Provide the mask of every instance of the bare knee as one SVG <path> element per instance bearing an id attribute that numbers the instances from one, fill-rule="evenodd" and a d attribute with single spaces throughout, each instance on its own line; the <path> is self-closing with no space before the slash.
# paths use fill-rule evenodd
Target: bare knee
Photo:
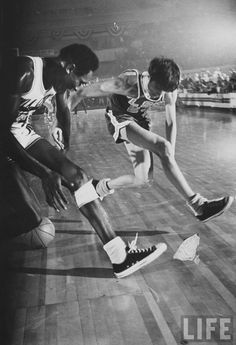
<path id="1" fill-rule="evenodd" d="M 77 166 L 76 173 L 74 177 L 74 182 L 78 187 L 78 188 L 80 187 L 88 181 L 89 179 L 87 175 L 84 170 L 83 170 Z"/>
<path id="2" fill-rule="evenodd" d="M 64 185 L 70 189 L 73 192 L 79 188 L 90 179 L 88 177 L 84 170 L 77 166 L 78 165 L 71 164 L 66 167 L 65 172 L 63 175 L 63 176 L 66 180 L 65 182 L 64 180 Z"/>
<path id="3" fill-rule="evenodd" d="M 135 187 L 140 187 L 149 186 L 150 184 L 150 180 L 148 175 L 144 175 L 140 176 L 141 175 L 137 176 L 138 175 L 134 176 L 134 178 L 133 183 Z"/>
<path id="4" fill-rule="evenodd" d="M 163 165 L 171 164 L 175 160 L 174 155 L 174 151 L 172 146 L 171 143 L 166 140 L 163 141 L 163 142 L 156 144 L 156 147 L 157 149 L 155 153 L 158 155 Z"/>

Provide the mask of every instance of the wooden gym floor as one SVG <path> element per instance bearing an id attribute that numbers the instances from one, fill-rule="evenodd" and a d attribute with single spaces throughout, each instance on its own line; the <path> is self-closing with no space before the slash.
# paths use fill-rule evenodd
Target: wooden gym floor
<path id="1" fill-rule="evenodd" d="M 46 206 L 38 179 L 31 176 L 31 183 L 42 204 L 44 214 L 49 216 L 56 226 L 56 238 L 46 250 L 10 251 L 7 256 L 8 268 L 1 277 L 2 298 L 4 307 L 2 315 L 6 345 L 164 345 L 189 344 L 236 344 L 232 341 L 223 341 L 216 339 L 211 342 L 184 341 L 181 323 L 181 316 L 235 317 L 236 307 L 235 265 L 236 229 L 236 201 L 225 214 L 205 224 L 200 223 L 190 214 L 178 192 L 172 187 L 163 173 L 159 161 L 155 158 L 154 183 L 151 188 L 128 189 L 117 192 L 104 200 L 103 204 L 110 216 L 115 232 L 130 242 L 138 231 L 140 247 L 159 242 L 166 242 L 168 249 L 160 258 L 131 276 L 120 280 L 114 278 L 110 262 L 102 248 L 102 244 L 87 221 L 81 215 L 71 199 L 69 209 L 58 214 Z M 176 153 L 177 161 L 193 189 L 209 198 L 236 193 L 236 115 L 213 110 L 203 111 L 196 109 L 179 109 L 178 114 L 178 135 Z M 115 145 L 107 132 L 102 110 L 89 110 L 88 114 L 81 112 L 73 116 L 72 143 L 69 156 L 95 178 L 112 177 L 131 171 L 131 166 L 123 145 Z M 196 233 L 200 235 L 200 264 L 189 261 L 182 262 L 173 259 L 174 253 L 183 240 Z M 47 116 L 34 116 L 35 127 L 47 138 L 49 122 Z M 157 117 L 152 114 L 154 122 L 153 130 L 164 136 L 164 114 L 162 110 Z M 236 341 L 236 326 L 234 322 L 234 341 Z"/>

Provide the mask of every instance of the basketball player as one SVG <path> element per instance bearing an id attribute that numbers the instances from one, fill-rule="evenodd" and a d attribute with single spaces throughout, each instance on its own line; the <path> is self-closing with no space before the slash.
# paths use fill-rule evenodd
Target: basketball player
<path id="1" fill-rule="evenodd" d="M 160 160 L 164 171 L 168 179 L 176 188 L 187 202 L 187 204 L 198 220 L 207 221 L 223 213 L 226 209 L 230 207 L 234 199 L 228 196 L 213 200 L 208 200 L 193 191 L 187 182 L 176 162 L 175 157 L 175 147 L 177 130 L 176 125 L 176 108 L 177 90 L 180 78 L 180 71 L 178 66 L 173 60 L 165 58 L 154 58 L 150 63 L 147 71 L 141 73 L 134 69 L 128 70 L 121 74 L 118 78 L 109 80 L 101 83 L 93 84 L 84 87 L 80 87 L 70 100 L 71 109 L 84 97 L 89 97 L 102 96 L 111 94 L 109 104 L 106 110 L 106 116 L 108 128 L 116 143 L 124 143 L 133 166 L 134 175 L 124 175 L 106 182 L 105 193 L 112 189 L 139 186 L 149 182 L 153 174 L 152 157 L 153 152 Z M 165 111 L 166 139 L 151 131 L 151 122 L 147 111 L 160 102 L 165 102 Z"/>
<path id="2" fill-rule="evenodd" d="M 63 136 L 63 149 L 69 149 L 70 121 L 70 115 L 65 96 L 69 90 L 73 90 L 76 86 L 90 78 L 99 65 L 98 57 L 85 45 L 74 44 L 62 48 L 58 57 L 44 58 L 25 56 L 15 58 L 11 66 L 7 65 L 5 72 L 9 79 L 8 89 L 10 97 L 8 95 L 7 110 L 4 114 L 7 118 L 1 138 L 3 152 L 16 161 L 22 168 L 31 172 L 40 177 L 42 180 L 48 203 L 58 210 L 60 206 L 65 208 L 65 198 L 61 188 L 61 184 L 67 187 L 75 196 L 76 202 L 81 212 L 89 221 L 99 236 L 112 263 L 115 275 L 119 278 L 127 276 L 160 256 L 166 250 L 166 246 L 163 242 L 149 248 L 137 249 L 135 240 L 128 246 L 120 237 L 116 236 L 111 226 L 109 219 L 98 198 L 102 198 L 111 192 L 104 192 L 103 186 L 108 180 L 96 181 L 88 178 L 85 172 L 77 165 L 69 160 L 63 152 L 58 150 L 35 132 L 30 123 L 30 115 L 49 98 L 55 96 L 56 104 L 57 129 L 56 134 L 59 138 L 60 143 Z M 39 222 L 39 218 L 32 209 L 25 186 L 19 180 L 16 174 L 16 188 L 8 191 L 14 197 L 18 193 L 17 199 L 19 203 L 26 204 L 26 208 L 30 214 L 30 223 L 32 227 Z M 28 217 L 28 213 L 22 213 L 22 217 Z M 10 131 L 6 123 L 10 124 Z"/>

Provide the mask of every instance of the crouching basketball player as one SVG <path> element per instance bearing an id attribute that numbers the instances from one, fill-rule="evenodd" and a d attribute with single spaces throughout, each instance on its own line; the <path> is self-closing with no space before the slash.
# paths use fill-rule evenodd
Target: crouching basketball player
<path id="1" fill-rule="evenodd" d="M 164 171 L 167 177 L 187 202 L 187 204 L 198 220 L 205 221 L 209 220 L 221 214 L 230 207 L 235 198 L 228 196 L 213 200 L 208 200 L 192 190 L 182 173 L 175 159 L 175 147 L 177 130 L 176 123 L 176 108 L 177 90 L 180 78 L 180 71 L 178 66 L 173 60 L 165 58 L 154 58 L 150 63 L 147 71 L 142 73 L 134 69 L 125 71 L 118 78 L 112 79 L 107 81 L 78 88 L 77 92 L 73 93 L 70 102 L 72 110 L 83 97 L 91 97 L 102 96 L 111 94 L 109 103 L 106 110 L 106 117 L 108 125 L 108 129 L 113 136 L 116 143 L 124 143 L 133 166 L 134 174 L 121 176 L 115 179 L 108 181 L 106 185 L 107 190 L 139 186 L 149 182 L 153 173 L 152 158 L 152 154 L 156 155 L 161 162 Z M 151 121 L 147 111 L 160 102 L 165 102 L 165 109 L 166 139 L 151 131 Z"/>
<path id="2" fill-rule="evenodd" d="M 136 271 L 161 255 L 166 249 L 166 245 L 162 243 L 141 250 L 137 249 L 136 242 L 131 242 L 131 246 L 127 245 L 120 237 L 116 236 L 112 228 L 108 217 L 99 200 L 111 192 L 106 190 L 105 186 L 108 180 L 97 181 L 88 178 L 85 172 L 77 165 L 69 160 L 63 152 L 58 150 L 35 132 L 30 123 L 30 115 L 50 97 L 55 96 L 56 102 L 56 114 L 58 122 L 56 136 L 63 135 L 63 145 L 64 149 L 69 149 L 70 125 L 70 113 L 65 100 L 65 94 L 68 90 L 72 90 L 83 81 L 90 77 L 99 65 L 98 58 L 88 47 L 83 45 L 73 44 L 62 49 L 58 57 L 50 58 L 44 58 L 24 56 L 15 58 L 12 64 L 6 64 L 3 72 L 7 75 L 9 83 L 7 97 L 7 111 L 1 116 L 7 116 L 7 121 L 2 121 L 5 125 L 1 127 L 1 133 L 2 150 L 23 168 L 41 178 L 48 203 L 57 210 L 61 207 L 66 208 L 66 201 L 62 191 L 61 184 L 68 188 L 75 196 L 76 203 L 84 216 L 88 219 L 100 238 L 113 265 L 114 272 L 117 277 L 124 277 Z M 25 188 L 17 188 L 13 192 L 18 193 L 17 199 L 19 203 L 27 203 L 27 209 L 31 201 Z M 36 226 L 41 219 L 35 207 L 29 207 L 31 226 Z M 18 181 L 19 174 L 13 177 Z M 12 228 L 18 224 L 13 222 Z M 28 213 L 21 216 L 28 217 Z"/>

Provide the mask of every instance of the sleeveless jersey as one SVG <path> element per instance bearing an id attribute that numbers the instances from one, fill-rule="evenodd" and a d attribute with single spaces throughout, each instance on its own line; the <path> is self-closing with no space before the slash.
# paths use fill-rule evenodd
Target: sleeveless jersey
<path id="1" fill-rule="evenodd" d="M 21 95 L 18 118 L 17 116 L 16 122 L 24 123 L 28 123 L 30 117 L 34 111 L 42 106 L 46 100 L 48 100 L 54 96 L 56 92 L 53 87 L 46 91 L 43 84 L 43 62 L 42 58 L 38 57 L 34 57 L 28 56 L 33 62 L 34 68 L 34 77 L 31 89 L 27 92 Z"/>
<path id="2" fill-rule="evenodd" d="M 117 118 L 118 122 L 121 115 L 125 120 L 124 115 L 127 119 L 132 117 L 134 121 L 138 122 L 142 127 L 142 123 L 149 121 L 149 117 L 147 112 L 153 107 L 159 103 L 163 101 L 164 92 L 162 93 L 158 99 L 151 99 L 148 89 L 149 76 L 148 72 L 139 73 L 138 70 L 132 69 L 124 72 L 121 76 L 122 77 L 136 79 L 137 89 L 137 97 L 133 98 L 117 94 L 113 94 L 110 98 L 110 103 L 107 108 L 107 112 L 112 110 L 112 114 Z"/>

